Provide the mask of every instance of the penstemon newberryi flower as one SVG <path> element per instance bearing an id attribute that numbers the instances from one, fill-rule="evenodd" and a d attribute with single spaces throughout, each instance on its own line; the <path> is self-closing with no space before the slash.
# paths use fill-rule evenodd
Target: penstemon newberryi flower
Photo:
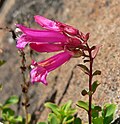
<path id="1" fill-rule="evenodd" d="M 40 62 L 35 62 L 33 59 L 32 66 L 33 64 L 32 68 L 33 67 L 30 74 L 31 76 L 31 81 L 32 83 L 37 82 L 41 82 L 46 85 L 48 84 L 46 80 L 46 77 L 49 72 L 57 68 L 69 60 L 73 57 L 76 57 L 85 56 L 85 55 L 84 51 L 87 49 L 86 46 L 87 41 L 89 38 L 89 33 L 86 34 L 86 35 L 81 32 L 77 29 L 73 27 L 62 23 L 57 21 L 53 21 L 38 15 L 37 15 L 34 17 L 36 22 L 42 27 L 45 29 L 43 30 L 35 30 L 37 29 L 28 28 L 20 24 L 16 24 L 17 28 L 19 28 L 22 33 L 22 35 L 21 36 L 17 38 L 17 43 L 16 47 L 21 50 L 23 50 L 27 44 L 31 47 L 30 48 L 38 52 L 55 52 L 60 51 L 62 52 L 55 55 L 52 57 Z"/>

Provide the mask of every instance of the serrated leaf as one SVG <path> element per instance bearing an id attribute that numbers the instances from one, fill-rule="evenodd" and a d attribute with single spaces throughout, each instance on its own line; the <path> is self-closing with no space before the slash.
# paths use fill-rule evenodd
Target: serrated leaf
<path id="1" fill-rule="evenodd" d="M 1 67 L 4 63 L 5 64 L 6 61 L 4 60 L 0 60 L 0 65 Z"/>
<path id="2" fill-rule="evenodd" d="M 94 93 L 99 85 L 101 85 L 97 82 L 99 81 L 94 81 L 92 85 L 92 93 Z"/>
<path id="3" fill-rule="evenodd" d="M 81 93 L 83 96 L 88 95 L 88 91 L 84 89 L 84 91 L 83 89 Z"/>
<path id="4" fill-rule="evenodd" d="M 93 74 L 93 76 L 97 75 L 101 75 L 101 71 L 100 70 L 96 70 Z"/>
<path id="5" fill-rule="evenodd" d="M 82 108 L 87 111 L 89 110 L 89 108 L 88 103 L 87 103 L 83 101 L 78 101 L 77 104 L 78 107 Z"/>
<path id="6" fill-rule="evenodd" d="M 78 64 L 77 66 L 79 66 L 84 73 L 89 74 L 89 69 L 87 68 L 88 67 L 82 64 Z"/>
<path id="7" fill-rule="evenodd" d="M 55 104 L 50 102 L 48 102 L 44 104 L 46 108 L 47 107 L 50 108 L 55 114 L 60 115 L 59 111 L 59 107 Z"/>
<path id="8" fill-rule="evenodd" d="M 4 106 L 8 106 L 9 105 L 18 103 L 19 99 L 18 96 L 12 96 L 8 98 L 4 104 Z"/>

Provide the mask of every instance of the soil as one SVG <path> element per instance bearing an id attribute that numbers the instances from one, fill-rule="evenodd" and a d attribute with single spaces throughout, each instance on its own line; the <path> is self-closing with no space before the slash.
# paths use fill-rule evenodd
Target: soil
<path id="1" fill-rule="evenodd" d="M 94 69 L 98 69 L 102 71 L 101 76 L 94 77 L 94 80 L 98 80 L 101 84 L 94 95 L 93 99 L 93 103 L 100 105 L 102 105 L 107 102 L 114 103 L 118 104 L 118 108 L 116 113 L 116 117 L 120 116 L 120 1 L 118 0 L 71 0 L 6 0 L 0 2 L 0 27 L 10 27 L 14 29 L 16 23 L 21 23 L 25 25 L 30 27 L 39 28 L 37 24 L 34 21 L 34 15 L 41 15 L 51 19 L 58 20 L 73 26 L 85 33 L 90 32 L 90 37 L 89 44 L 94 45 L 98 44 L 102 45 L 98 55 L 95 60 L 94 65 Z M 29 90 L 30 102 L 29 112 L 34 114 L 35 118 L 40 121 L 44 121 L 47 117 L 48 109 L 44 108 L 43 103 L 46 101 L 51 101 L 62 104 L 70 99 L 73 100 L 73 107 L 78 100 L 88 100 L 88 97 L 85 97 L 80 94 L 81 91 L 88 86 L 88 79 L 79 68 L 73 69 L 76 64 L 82 63 L 82 58 L 73 58 L 67 63 L 62 66 L 49 74 L 47 79 L 49 83 L 48 86 L 44 86 L 43 84 L 39 83 L 31 86 Z M 0 59 L 3 59 L 7 61 L 0 69 L 0 82 L 3 86 L 3 89 L 0 94 L 0 102 L 3 103 L 11 95 L 17 95 L 21 98 L 22 93 L 21 89 L 22 77 L 20 69 L 21 59 L 15 46 L 15 42 L 12 38 L 11 34 L 6 31 L 0 31 L 0 47 L 3 51 L 0 52 Z M 47 58 L 51 56 L 56 53 L 47 54 L 35 53 L 35 60 L 41 60 Z M 86 121 L 86 115 L 87 113 L 80 109 L 78 115 Z M 20 114 L 24 113 L 18 106 L 17 112 Z M 26 56 L 29 56 L 28 48 Z M 30 122 L 33 124 L 35 122 Z M 73 71 L 73 75 L 71 72 Z"/>

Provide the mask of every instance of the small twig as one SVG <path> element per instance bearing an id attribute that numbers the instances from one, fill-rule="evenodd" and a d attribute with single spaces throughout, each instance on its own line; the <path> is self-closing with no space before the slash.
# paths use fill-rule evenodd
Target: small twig
<path id="1" fill-rule="evenodd" d="M 23 84 L 21 84 L 23 95 L 24 93 L 24 101 L 22 103 L 23 107 L 24 105 L 26 119 L 26 124 L 28 124 L 28 108 L 30 104 L 29 103 L 29 98 L 27 93 L 28 93 L 29 86 L 29 82 L 26 81 L 26 78 L 25 73 L 27 68 L 26 65 L 26 60 L 24 51 L 21 51 L 20 49 L 20 56 L 22 57 L 22 61 L 21 62 L 22 66 L 20 67 L 21 69 L 21 71 L 23 79 Z"/>

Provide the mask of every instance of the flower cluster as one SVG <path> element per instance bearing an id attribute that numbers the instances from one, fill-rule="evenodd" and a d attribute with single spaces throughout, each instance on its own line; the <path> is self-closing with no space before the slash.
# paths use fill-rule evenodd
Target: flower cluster
<path id="1" fill-rule="evenodd" d="M 33 69 L 32 69 L 30 74 L 31 76 L 31 81 L 32 83 L 37 82 L 41 82 L 46 85 L 47 85 L 46 77 L 50 71 L 51 71 L 62 65 L 64 63 L 71 59 L 69 58 L 75 57 L 79 57 L 83 55 L 84 54 L 85 46 L 89 37 L 89 33 L 86 34 L 86 35 L 81 32 L 73 27 L 62 23 L 57 21 L 53 21 L 38 15 L 35 16 L 35 21 L 42 27 L 46 29 L 47 30 L 37 30 L 29 28 L 26 27 L 20 24 L 16 24 L 17 28 L 19 28 L 22 33 L 22 35 L 18 38 L 17 39 L 17 43 L 16 47 L 19 49 L 23 50 L 28 43 L 30 47 L 30 48 L 38 52 L 52 52 L 63 51 L 57 54 L 52 57 L 40 62 L 35 62 L 33 59 L 32 66 L 33 64 Z"/>

